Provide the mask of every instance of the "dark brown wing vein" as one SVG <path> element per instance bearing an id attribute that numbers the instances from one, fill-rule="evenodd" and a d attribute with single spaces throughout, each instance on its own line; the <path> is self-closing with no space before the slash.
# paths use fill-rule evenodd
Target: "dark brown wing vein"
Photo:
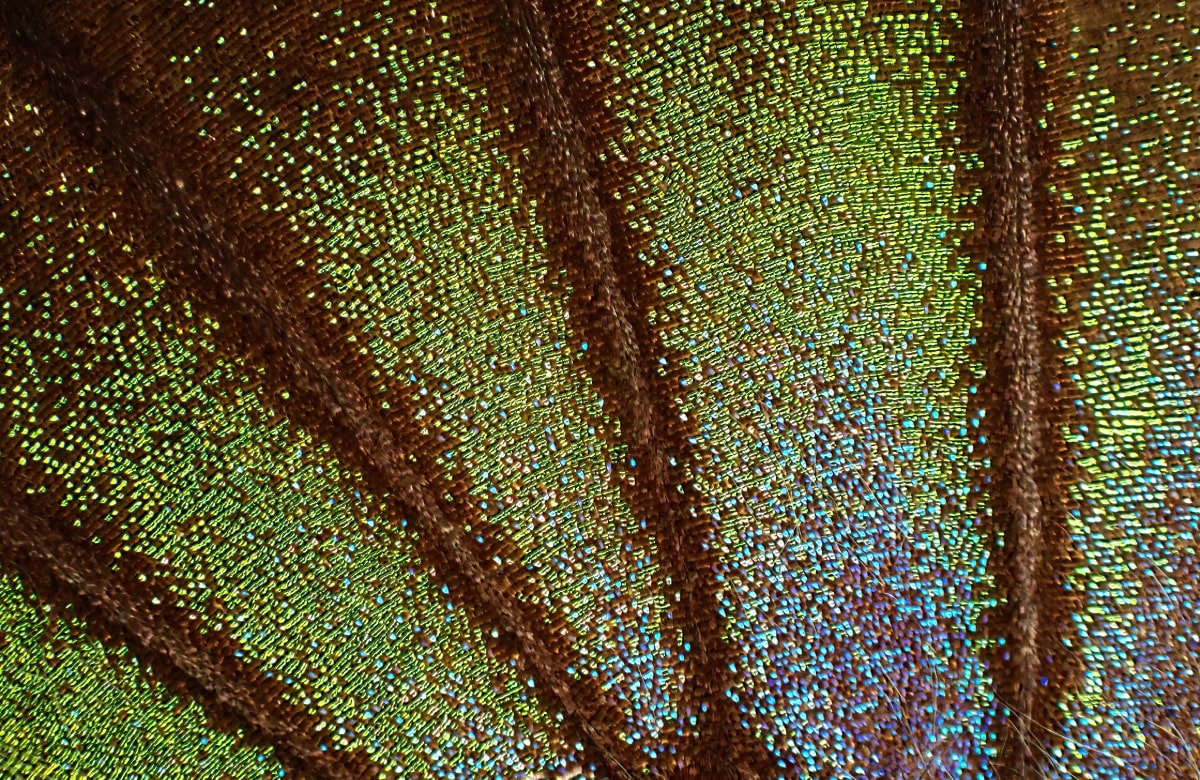
<path id="1" fill-rule="evenodd" d="M 597 163 L 604 141 L 595 130 L 613 125 L 612 108 L 584 82 L 585 63 L 604 60 L 595 37 L 604 30 L 604 19 L 594 19 L 593 3 L 568 3 L 547 12 L 538 0 L 509 0 L 494 4 L 487 0 L 479 16 L 492 17 L 509 54 L 506 77 L 484 69 L 480 75 L 516 102 L 517 133 L 533 157 L 525 170 L 544 223 L 550 260 L 566 272 L 572 326 L 593 381 L 611 414 L 619 421 L 620 437 L 630 456 L 623 488 L 636 515 L 644 518 L 657 546 L 664 576 L 661 586 L 679 630 L 687 682 L 680 708 L 682 717 L 698 716 L 697 729 L 685 735 L 663 771 L 674 777 L 739 777 L 767 771 L 772 763 L 767 751 L 739 726 L 733 701 L 725 694 L 731 684 L 736 653 L 723 634 L 724 621 L 718 614 L 716 540 L 718 528 L 695 512 L 698 496 L 687 471 L 691 458 L 688 423 L 683 422 L 671 383 L 653 368 L 668 352 L 650 325 L 647 315 L 653 289 L 642 282 L 634 237 L 627 232 L 625 209 L 612 199 L 621 182 L 607 181 Z M 633 175 L 628 170 L 606 172 L 617 179 Z"/>
<path id="2" fill-rule="evenodd" d="M 968 69 L 964 102 L 969 147 L 978 154 L 982 168 L 969 174 L 981 197 L 971 213 L 976 226 L 965 253 L 985 265 L 978 343 L 985 374 L 980 389 L 985 416 L 983 458 L 991 460 L 983 490 L 991 499 L 993 551 L 989 563 L 999 594 L 999 605 L 985 616 L 987 635 L 997 643 L 986 653 L 998 699 L 1006 711 L 996 737 L 1000 752 L 993 766 L 1007 778 L 1041 777 L 1045 737 L 1053 732 L 1057 702 L 1077 678 L 1078 660 L 1062 644 L 1078 599 L 1065 588 L 1065 576 L 1076 557 L 1067 532 L 1064 482 L 1070 474 L 1062 462 L 1067 380 L 1056 340 L 1061 327 L 1050 307 L 1044 274 L 1072 260 L 1046 238 L 1063 217 L 1046 186 L 1055 177 L 1051 138 L 1037 127 L 1054 98 L 1054 81 L 1038 67 L 1038 59 L 1055 64 L 1049 40 L 1061 18 L 1054 0 L 968 0 L 964 5 Z"/>
<path id="3" fill-rule="evenodd" d="M 42 601 L 60 607 L 70 606 L 96 638 L 125 645 L 176 693 L 197 701 L 220 726 L 235 732 L 241 728 L 253 743 L 272 748 L 286 768 L 307 777 L 337 779 L 378 777 L 378 770 L 363 752 L 340 752 L 316 731 L 312 718 L 302 708 L 285 703 L 282 684 L 236 659 L 237 643 L 216 632 L 201 633 L 195 616 L 171 604 L 168 595 L 157 593 L 152 585 L 104 565 L 91 546 L 64 534 L 63 529 L 72 528 L 69 519 L 47 515 L 45 507 L 28 508 L 37 501 L 33 496 L 17 496 L 0 487 L 0 561 L 18 573 Z"/>
<path id="4" fill-rule="evenodd" d="M 284 256 L 279 227 L 247 225 L 256 209 L 237 207 L 252 202 L 226 179 L 215 181 L 172 167 L 173 152 L 190 148 L 190 138 L 173 138 L 171 123 L 158 118 L 168 113 L 155 94 L 117 89 L 124 72 L 119 65 L 107 70 L 90 53 L 88 37 L 51 24 L 42 3 L 18 0 L 0 5 L 0 23 L 7 32 L 8 54 L 45 88 L 47 100 L 76 136 L 101 154 L 124 196 L 118 208 L 134 217 L 130 222 L 144 248 L 169 265 L 166 275 L 233 331 L 232 342 L 266 370 L 266 383 L 292 418 L 329 440 L 338 456 L 361 469 L 370 487 L 386 498 L 395 517 L 407 517 L 423 560 L 485 631 L 491 631 L 495 651 L 516 654 L 522 672 L 532 679 L 544 708 L 563 715 L 564 737 L 583 742 L 587 757 L 612 776 L 626 776 L 631 761 L 624 746 L 597 725 L 617 721 L 593 680 L 572 680 L 564 673 L 572 652 L 542 609 L 515 599 L 515 554 L 495 566 L 464 536 L 463 527 L 480 525 L 465 497 L 464 480 L 449 481 L 433 462 L 443 448 L 436 432 L 422 432 L 413 424 L 415 410 L 396 406 L 403 400 L 392 394 L 389 413 L 367 395 L 384 374 L 367 355 L 339 355 L 337 333 L 324 333 L 320 308 L 283 290 L 296 270 L 273 260 Z M 105 40 L 104 52 L 119 51 L 120 41 Z M 152 136 L 141 123 L 157 122 Z M 117 606 L 99 601 L 97 609 Z"/>

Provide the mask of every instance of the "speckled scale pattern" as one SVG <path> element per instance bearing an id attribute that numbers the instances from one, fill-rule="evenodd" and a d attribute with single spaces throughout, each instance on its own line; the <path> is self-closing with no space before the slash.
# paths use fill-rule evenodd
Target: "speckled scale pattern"
<path id="1" fill-rule="evenodd" d="M 1010 777 L 998 757 L 1014 716 L 997 696 L 996 575 L 988 560 L 1004 543 L 982 425 L 990 362 L 975 340 L 988 305 L 978 244 L 979 161 L 963 141 L 966 30 L 979 0 L 847 0 L 745 5 L 718 0 L 246 2 L 94 0 L 34 10 L 47 39 L 6 31 L 0 61 L 0 506 L 26 495 L 119 581 L 136 580 L 195 628 L 236 644 L 233 663 L 282 686 L 280 700 L 261 703 L 312 730 L 321 751 L 392 778 L 700 777 L 713 760 L 744 777 Z M 1039 733 L 1045 777 L 1183 777 L 1200 762 L 1196 624 L 1197 272 L 1194 78 L 1200 19 L 1180 1 L 1027 3 L 1063 9 L 1045 36 L 1061 104 L 1036 106 L 1051 158 L 1038 192 L 1068 217 L 1045 230 L 1063 249 L 1044 270 L 1049 332 L 1071 412 L 1060 426 L 1071 551 L 1081 563 L 1064 576 L 1083 602 L 1063 643 L 1082 668 Z M 297 775 L 286 750 L 212 717 L 175 684 L 188 670 L 146 668 L 119 636 L 102 636 L 64 592 L 35 593 L 22 572 L 6 570 L 0 583 L 0 776 L 261 778 Z M 598 268 L 567 239 L 580 223 L 604 236 L 615 271 L 588 290 L 576 284 Z M 639 373 L 604 349 L 612 332 L 631 342 Z M 666 527 L 697 557 L 680 565 Z M 570 214 L 563 193 L 596 212 Z M 636 316 L 625 328 L 606 300 Z"/>
<path id="2" fill-rule="evenodd" d="M 932 66 L 924 82 L 887 84 L 880 72 L 902 59 L 943 59 L 956 16 L 940 6 L 924 10 L 930 25 L 855 4 L 789 10 L 761 21 L 736 17 L 722 5 L 694 4 L 678 11 L 622 4 L 619 25 L 634 74 L 619 153 L 641 161 L 648 174 L 630 200 L 645 210 L 645 229 L 653 234 L 642 258 L 660 293 L 650 316 L 662 326 L 685 415 L 696 421 L 694 478 L 704 499 L 699 509 L 721 526 L 721 608 L 730 641 L 739 646 L 739 672 L 729 694 L 738 704 L 743 727 L 764 734 L 784 777 L 831 771 L 888 773 L 920 762 L 955 773 L 979 763 L 979 713 L 989 705 L 969 643 L 978 609 L 970 592 L 986 557 L 963 499 L 969 447 L 965 358 L 975 285 L 969 268 L 953 265 L 954 162 L 934 120 L 945 110 L 952 84 L 938 83 Z M 869 126 L 898 144 L 882 147 L 864 129 Z M 896 112 L 897 104 L 919 109 L 924 121 Z"/>
<path id="3" fill-rule="evenodd" d="M 1066 81 L 1069 121 L 1060 140 L 1064 174 L 1059 196 L 1078 218 L 1061 239 L 1085 258 L 1076 272 L 1056 274 L 1049 281 L 1060 308 L 1073 324 L 1060 337 L 1070 377 L 1079 388 L 1076 415 L 1067 428 L 1067 441 L 1085 477 L 1070 488 L 1079 509 L 1071 517 L 1071 533 L 1084 558 L 1072 581 L 1087 604 L 1075 618 L 1085 670 L 1082 688 L 1063 703 L 1065 743 L 1053 750 L 1047 777 L 1076 777 L 1082 770 L 1104 777 L 1177 777 L 1193 775 L 1200 759 L 1197 655 L 1200 643 L 1195 624 L 1200 480 L 1196 464 L 1200 358 L 1197 354 L 1200 266 L 1197 256 L 1196 179 L 1200 159 L 1195 148 L 1200 122 L 1194 91 L 1200 68 L 1200 16 L 1188 3 L 1126 3 L 1115 9 L 1083 2 L 1071 8 Z"/>

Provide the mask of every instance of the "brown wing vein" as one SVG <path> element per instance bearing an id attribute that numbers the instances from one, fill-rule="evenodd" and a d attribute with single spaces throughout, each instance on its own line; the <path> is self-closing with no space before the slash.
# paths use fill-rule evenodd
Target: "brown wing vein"
<path id="1" fill-rule="evenodd" d="M 992 766 L 1007 778 L 1040 778 L 1047 736 L 1053 734 L 1057 700 L 1076 682 L 1079 661 L 1062 643 L 1078 599 L 1065 588 L 1065 575 L 1076 556 L 1067 533 L 1065 480 L 1070 476 L 1062 461 L 1067 379 L 1057 341 L 1061 326 L 1051 310 L 1044 277 L 1049 268 L 1069 261 L 1046 237 L 1064 219 L 1047 187 L 1055 160 L 1052 139 L 1037 124 L 1055 98 L 1053 78 L 1036 65 L 1040 57 L 1056 67 L 1052 46 L 1045 45 L 1057 34 L 1056 0 L 968 0 L 963 7 L 968 68 L 964 103 L 969 146 L 978 153 L 982 168 L 969 174 L 981 197 L 971 213 L 977 223 L 965 254 L 985 264 L 977 351 L 986 371 L 979 390 L 984 410 L 982 457 L 990 460 L 988 492 L 992 508 L 993 553 L 988 563 L 1000 594 L 999 605 L 984 616 L 986 634 L 998 643 L 985 652 L 999 702 L 1007 709 L 996 738 L 1001 751 Z"/>
<path id="2" fill-rule="evenodd" d="M 66 535 L 61 529 L 72 527 L 69 520 L 29 506 L 37 503 L 33 496 L 15 496 L 6 488 L 0 488 L 0 560 L 17 571 L 41 600 L 60 607 L 70 605 L 95 637 L 124 645 L 177 693 L 198 702 L 218 724 L 232 729 L 244 729 L 247 737 L 256 744 L 274 747 L 275 754 L 287 768 L 302 775 L 332 780 L 376 777 L 379 771 L 363 752 L 335 750 L 328 735 L 323 737 L 306 711 L 283 700 L 283 685 L 236 658 L 237 643 L 217 632 L 200 633 L 198 620 L 190 619 L 187 612 L 171 604 L 172 597 L 126 572 L 106 566 L 89 545 Z"/>
<path id="3" fill-rule="evenodd" d="M 235 208 L 247 198 L 225 182 L 217 183 L 172 168 L 172 149 L 187 147 L 188 139 L 141 133 L 127 106 L 144 100 L 143 111 L 156 111 L 155 96 L 116 94 L 108 81 L 117 82 L 120 73 L 106 73 L 87 57 L 86 37 L 49 26 L 41 3 L 21 1 L 0 4 L 0 24 L 6 29 L 10 52 L 46 90 L 46 95 L 80 139 L 101 153 L 111 166 L 108 175 L 121 178 L 125 195 L 121 208 L 131 211 L 145 249 L 169 265 L 167 275 L 232 331 L 231 342 L 266 370 L 265 381 L 290 417 L 329 439 L 339 457 L 360 468 L 370 487 L 386 498 L 394 516 L 407 518 L 423 560 L 492 639 L 496 652 L 516 654 L 522 673 L 531 678 L 544 708 L 564 715 L 564 736 L 584 742 L 586 755 L 612 776 L 626 776 L 631 761 L 623 744 L 595 724 L 616 720 L 594 680 L 573 680 L 564 672 L 571 650 L 541 608 L 517 600 L 509 583 L 522 576 L 491 562 L 468 541 L 464 528 L 475 520 L 461 480 L 449 480 L 425 453 L 440 451 L 437 433 L 412 431 L 415 410 L 400 408 L 385 412 L 366 392 L 383 372 L 361 354 L 346 360 L 336 353 L 336 334 L 322 332 L 322 311 L 285 293 L 276 280 L 271 259 L 285 255 L 270 232 L 253 235 L 239 224 L 247 212 Z M 147 623 L 147 632 L 170 630 Z"/>
<path id="4" fill-rule="evenodd" d="M 599 95 L 589 93 L 578 73 L 568 77 L 565 65 L 603 60 L 602 52 L 588 50 L 592 9 L 581 3 L 542 8 L 541 0 L 506 0 L 481 11 L 485 19 L 491 9 L 511 60 L 506 82 L 496 85 L 517 102 L 516 129 L 533 158 L 525 171 L 544 223 L 550 261 L 565 271 L 572 327 L 587 368 L 610 414 L 619 421 L 619 438 L 630 456 L 623 488 L 636 516 L 644 517 L 657 548 L 663 574 L 660 586 L 673 614 L 686 679 L 680 715 L 699 717 L 696 729 L 684 734 L 677 751 L 660 770 L 673 777 L 740 777 L 769 772 L 773 762 L 766 748 L 740 725 L 735 705 L 728 695 L 737 654 L 724 634 L 725 622 L 719 613 L 715 524 L 695 511 L 700 498 L 688 472 L 692 456 L 687 437 L 695 435 L 680 415 L 678 384 L 656 370 L 659 358 L 669 354 L 647 318 L 654 292 L 641 278 L 634 237 L 627 232 L 626 215 L 598 162 L 604 139 L 594 129 L 612 125 L 612 110 Z"/>

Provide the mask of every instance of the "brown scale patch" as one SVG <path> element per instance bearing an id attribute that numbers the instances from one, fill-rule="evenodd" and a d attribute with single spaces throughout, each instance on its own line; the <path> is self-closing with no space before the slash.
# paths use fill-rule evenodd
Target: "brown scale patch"
<path id="1" fill-rule="evenodd" d="M 1191 544 L 1160 548 L 1159 552 L 1172 568 L 1169 574 L 1152 560 L 1139 560 L 1142 569 L 1136 576 L 1141 601 L 1150 605 L 1139 625 L 1139 637 L 1147 646 L 1137 663 L 1139 673 L 1149 673 L 1158 683 L 1157 700 L 1145 702 L 1137 709 L 1146 745 L 1141 749 L 1147 770 L 1155 780 L 1168 780 L 1196 775 L 1200 769 L 1200 733 L 1192 726 L 1200 717 L 1200 698 L 1192 681 L 1200 672 L 1200 641 L 1186 627 L 1194 624 L 1195 616 L 1185 606 L 1200 601 L 1200 551 L 1193 540 Z M 1200 489 L 1191 488 L 1176 492 L 1154 516 L 1152 523 L 1155 528 L 1183 529 L 1200 507 Z M 1109 675 L 1120 675 L 1125 670 L 1113 670 Z"/>
<path id="2" fill-rule="evenodd" d="M 1069 589 L 1067 579 L 1080 558 L 1068 535 L 1068 485 L 1078 478 L 1063 438 L 1075 394 L 1057 341 L 1067 324 L 1053 306 L 1045 275 L 1081 265 L 1079 247 L 1053 242 L 1053 232 L 1070 226 L 1073 215 L 1051 192 L 1065 174 L 1058 165 L 1057 138 L 1038 125 L 1044 118 L 1054 122 L 1061 107 L 1063 56 L 1049 44 L 1064 34 L 1061 5 L 1054 1 L 980 0 L 962 5 L 965 27 L 957 50 L 968 66 L 963 95 L 965 139 L 962 190 L 979 192 L 979 200 L 962 215 L 975 225 L 960 254 L 971 262 L 984 263 L 976 356 L 983 367 L 979 402 L 986 415 L 980 428 L 988 442 L 977 448 L 976 495 L 992 509 L 983 528 L 993 552 L 988 561 L 999 605 L 982 616 L 984 636 L 993 641 L 983 653 L 1002 712 L 996 731 L 997 756 L 990 765 L 1005 778 L 1041 777 L 1044 753 L 1057 745 L 1058 702 L 1080 685 L 1081 658 L 1063 642 L 1071 636 L 1071 616 L 1082 606 L 1079 594 Z"/>

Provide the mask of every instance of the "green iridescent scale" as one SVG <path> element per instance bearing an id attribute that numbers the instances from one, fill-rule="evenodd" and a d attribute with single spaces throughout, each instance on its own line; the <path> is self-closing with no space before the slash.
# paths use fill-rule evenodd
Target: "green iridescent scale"
<path id="1" fill-rule="evenodd" d="M 1196 682 L 1197 304 L 1196 14 L 1173 0 L 812 0 L 748 6 L 721 0 L 226 2 L 198 0 L 8 1 L 0 12 L 0 777 L 472 778 L 1169 777 L 1196 775 L 1200 721 Z"/>

